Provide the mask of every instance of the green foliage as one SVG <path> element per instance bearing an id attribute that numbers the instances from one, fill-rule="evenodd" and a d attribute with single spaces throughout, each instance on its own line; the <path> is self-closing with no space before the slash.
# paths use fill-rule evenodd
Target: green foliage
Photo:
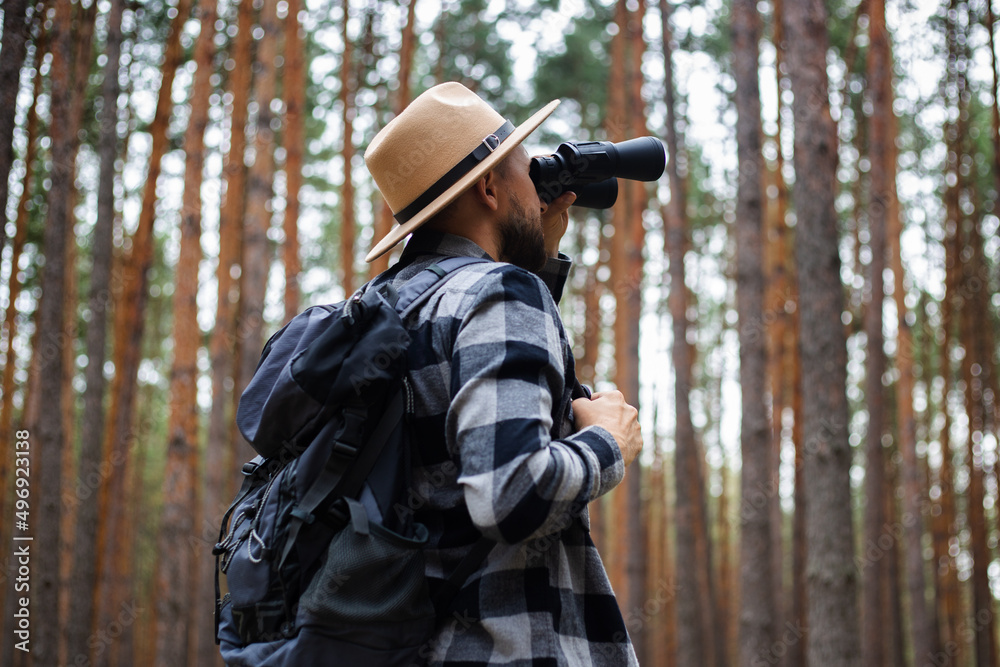
<path id="1" fill-rule="evenodd" d="M 611 37 L 608 27 L 613 21 L 612 9 L 592 0 L 586 4 L 587 10 L 584 15 L 576 18 L 571 22 L 562 44 L 550 51 L 540 54 L 538 66 L 534 79 L 535 99 L 536 106 L 556 98 L 562 99 L 564 104 L 570 105 L 579 116 L 581 129 L 595 133 L 603 126 L 607 105 L 607 94 L 610 60 L 608 51 Z M 566 138 L 547 135 L 543 127 L 542 139 L 556 144 Z"/>
<path id="2" fill-rule="evenodd" d="M 511 92 L 512 65 L 511 60 L 511 42 L 500 35 L 497 29 L 498 18 L 489 14 L 487 0 L 451 0 L 445 4 L 434 25 L 434 47 L 418 54 L 417 71 L 424 73 L 415 91 L 416 95 L 439 81 L 459 81 L 493 103 L 498 112 L 506 117 L 517 115 L 516 101 Z"/>

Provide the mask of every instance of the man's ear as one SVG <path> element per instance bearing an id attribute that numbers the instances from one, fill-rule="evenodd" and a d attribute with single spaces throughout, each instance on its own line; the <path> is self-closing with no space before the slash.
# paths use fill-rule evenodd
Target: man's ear
<path id="1" fill-rule="evenodd" d="M 491 210 L 496 211 L 499 205 L 499 179 L 494 169 L 488 172 L 475 183 L 472 189 L 477 200 Z"/>

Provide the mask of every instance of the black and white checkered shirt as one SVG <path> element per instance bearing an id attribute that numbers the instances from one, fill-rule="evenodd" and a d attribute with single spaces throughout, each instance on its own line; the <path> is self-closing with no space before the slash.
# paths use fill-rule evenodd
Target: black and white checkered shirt
<path id="1" fill-rule="evenodd" d="M 587 503 L 614 488 L 624 477 L 623 459 L 611 434 L 598 426 L 574 432 L 571 411 L 571 392 L 575 382 L 573 356 L 556 304 L 571 263 L 566 258 L 550 260 L 540 276 L 506 263 L 488 262 L 462 267 L 408 322 L 412 335 L 408 376 L 414 398 L 411 421 L 414 450 L 414 487 L 409 502 L 417 520 L 428 526 L 427 577 L 433 594 L 483 534 L 498 543 L 461 589 L 448 619 L 421 653 L 431 666 L 617 666 L 638 664 L 603 564 L 590 536 Z M 489 256 L 469 239 L 421 229 L 408 242 L 399 265 L 376 282 L 392 280 L 396 286 L 443 256 Z"/>

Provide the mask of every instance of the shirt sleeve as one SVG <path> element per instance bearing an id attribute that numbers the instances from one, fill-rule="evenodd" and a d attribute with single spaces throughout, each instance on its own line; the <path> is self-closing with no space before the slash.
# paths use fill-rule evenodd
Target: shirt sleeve
<path id="1" fill-rule="evenodd" d="M 547 258 L 546 263 L 542 269 L 537 273 L 549 290 L 555 303 L 560 302 L 569 273 L 572 266 L 572 260 L 565 254 L 560 252 L 557 258 L 551 257 Z"/>
<path id="2" fill-rule="evenodd" d="M 593 426 L 561 439 L 552 439 L 554 402 L 561 400 L 566 387 L 563 353 L 567 343 L 558 312 L 545 284 L 536 276 L 507 264 L 485 276 L 466 313 L 462 316 L 452 351 L 451 378 L 452 399 L 447 416 L 447 445 L 460 464 L 460 482 L 472 521 L 487 536 L 500 542 L 515 543 L 563 530 L 588 502 L 619 484 L 625 472 L 620 450 L 608 430 Z"/>

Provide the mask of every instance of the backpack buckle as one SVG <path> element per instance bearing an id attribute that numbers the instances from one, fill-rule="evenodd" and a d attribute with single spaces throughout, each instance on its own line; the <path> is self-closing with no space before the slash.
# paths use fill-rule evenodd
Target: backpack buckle
<path id="1" fill-rule="evenodd" d="M 297 505 L 290 511 L 290 515 L 306 524 L 312 524 L 315 520 L 315 516 L 311 513 L 302 509 Z"/>
<path id="2" fill-rule="evenodd" d="M 343 499 L 339 499 L 331 504 L 327 511 L 329 518 L 336 530 L 343 528 L 350 520 L 350 516 L 349 509 Z"/>
<path id="3" fill-rule="evenodd" d="M 358 454 L 358 448 L 342 441 L 337 440 L 335 443 L 333 449 L 333 454 L 345 459 L 352 459 Z"/>
<path id="4" fill-rule="evenodd" d="M 343 410 L 343 424 L 336 437 L 332 453 L 342 458 L 350 460 L 357 456 L 359 449 L 359 445 L 364 435 L 367 413 L 367 409 L 363 407 L 348 407 Z"/>

